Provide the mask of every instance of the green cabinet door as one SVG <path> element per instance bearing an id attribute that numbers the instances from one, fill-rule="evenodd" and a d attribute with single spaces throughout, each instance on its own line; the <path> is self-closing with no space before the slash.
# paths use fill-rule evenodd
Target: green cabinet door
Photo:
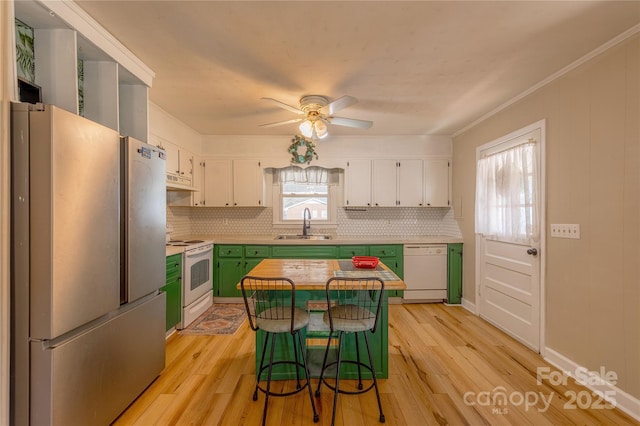
<path id="1" fill-rule="evenodd" d="M 222 297 L 242 297 L 241 291 L 236 288 L 238 283 L 244 275 L 244 271 L 245 271 L 243 258 L 220 258 L 217 262 L 218 292 L 217 296 Z"/>
<path id="2" fill-rule="evenodd" d="M 215 256 L 214 263 L 214 295 L 218 297 L 241 297 L 241 291 L 236 289 L 238 283 L 244 274 L 245 268 L 244 269 L 243 245 L 218 245 L 214 252 Z"/>
<path id="3" fill-rule="evenodd" d="M 369 248 L 369 254 L 376 257 L 398 276 L 399 278 L 403 278 L 403 245 L 371 245 Z M 403 291 L 401 290 L 388 291 L 388 297 L 403 297 Z"/>
<path id="4" fill-rule="evenodd" d="M 369 253 L 369 249 L 367 245 L 342 245 L 338 247 L 338 258 L 343 259 L 347 259 L 351 258 L 355 256 L 367 256 Z"/>
<path id="5" fill-rule="evenodd" d="M 447 298 L 447 302 L 450 304 L 460 304 L 462 295 L 462 263 L 463 243 L 453 243 L 448 245 L 448 275 Z"/>
<path id="6" fill-rule="evenodd" d="M 182 294 L 181 290 L 182 276 L 182 254 L 177 254 L 166 257 L 166 285 L 160 289 L 166 293 L 166 330 L 169 330 L 181 321 L 181 298 Z"/>

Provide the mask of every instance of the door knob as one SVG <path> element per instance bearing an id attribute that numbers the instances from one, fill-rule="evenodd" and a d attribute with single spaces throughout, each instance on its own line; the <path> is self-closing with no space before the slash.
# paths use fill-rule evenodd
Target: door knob
<path id="1" fill-rule="evenodd" d="M 538 252 L 536 248 L 531 248 L 527 250 L 527 254 L 535 256 L 539 253 Z"/>

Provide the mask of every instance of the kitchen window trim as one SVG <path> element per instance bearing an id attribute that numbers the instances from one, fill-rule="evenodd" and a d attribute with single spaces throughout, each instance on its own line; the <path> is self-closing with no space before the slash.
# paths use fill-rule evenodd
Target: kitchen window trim
<path id="1" fill-rule="evenodd" d="M 340 198 L 340 193 L 342 180 L 342 176 L 338 185 L 328 185 L 327 202 L 328 220 L 311 219 L 311 229 L 326 229 L 337 229 L 337 205 Z M 282 183 L 274 183 L 272 189 L 273 220 L 272 225 L 276 229 L 290 228 L 303 225 L 303 220 L 288 220 L 286 221 L 282 219 Z"/>

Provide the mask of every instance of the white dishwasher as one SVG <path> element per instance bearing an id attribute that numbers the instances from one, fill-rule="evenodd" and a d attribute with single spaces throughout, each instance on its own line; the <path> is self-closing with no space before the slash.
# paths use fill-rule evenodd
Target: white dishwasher
<path id="1" fill-rule="evenodd" d="M 439 302 L 447 300 L 447 244 L 406 244 L 404 247 L 404 281 L 407 287 L 404 293 L 403 301 L 408 302 Z"/>

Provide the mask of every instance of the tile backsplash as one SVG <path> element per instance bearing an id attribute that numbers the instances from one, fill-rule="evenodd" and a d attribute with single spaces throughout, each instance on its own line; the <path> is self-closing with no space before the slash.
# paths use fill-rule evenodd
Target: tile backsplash
<path id="1" fill-rule="evenodd" d="M 451 208 L 412 208 L 392 207 L 390 208 L 372 208 L 364 210 L 356 210 L 338 209 L 337 226 L 335 230 L 321 232 L 344 236 L 362 236 L 373 235 L 396 236 L 416 236 L 443 235 L 455 237 L 462 237 Z M 191 235 L 265 235 L 283 233 L 296 233 L 300 230 L 298 226 L 286 229 L 272 227 L 273 215 L 272 208 L 213 208 L 167 207 L 167 226 L 171 231 L 172 237 Z"/>

